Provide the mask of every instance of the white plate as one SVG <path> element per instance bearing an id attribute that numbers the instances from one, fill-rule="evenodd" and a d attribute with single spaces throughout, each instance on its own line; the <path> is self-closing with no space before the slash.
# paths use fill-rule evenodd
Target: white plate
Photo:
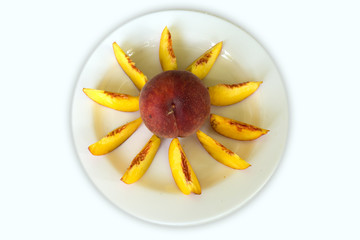
<path id="1" fill-rule="evenodd" d="M 121 26 L 100 43 L 87 62 L 77 83 L 73 100 L 72 119 L 73 137 L 80 160 L 90 178 L 99 190 L 113 203 L 124 211 L 143 220 L 166 225 L 190 225 L 207 222 L 226 215 L 242 206 L 262 188 L 276 169 L 284 150 L 288 128 L 288 111 L 287 98 L 280 74 L 271 58 L 259 43 L 242 29 L 225 20 L 200 12 L 173 10 L 152 13 L 135 19 Z M 124 144 L 105 156 L 92 156 L 88 150 L 88 146 L 119 126 L 140 116 L 139 112 L 131 113 L 119 112 L 96 104 L 82 92 L 82 88 L 92 88 L 137 95 L 138 91 L 117 63 L 112 50 L 112 44 L 115 40 L 133 60 L 149 79 L 161 71 L 158 55 L 158 46 L 161 33 L 167 25 L 172 35 L 175 53 L 178 61 L 179 69 L 183 69 L 206 50 L 219 41 L 223 41 L 223 50 L 204 82 L 208 86 L 223 83 L 243 82 L 248 80 L 263 81 L 258 91 L 240 103 L 225 107 L 212 107 L 211 112 L 271 130 L 268 134 L 254 141 L 244 142 L 233 140 L 219 135 L 212 130 L 208 121 L 201 129 L 222 143 L 252 164 L 250 168 L 241 171 L 231 169 L 215 161 L 202 147 L 194 135 L 180 140 L 202 187 L 202 195 L 183 195 L 177 187 L 170 172 L 167 152 L 170 140 L 165 138 L 152 164 L 142 179 L 131 185 L 127 185 L 120 180 L 134 156 L 139 152 L 152 135 L 143 124 Z"/>

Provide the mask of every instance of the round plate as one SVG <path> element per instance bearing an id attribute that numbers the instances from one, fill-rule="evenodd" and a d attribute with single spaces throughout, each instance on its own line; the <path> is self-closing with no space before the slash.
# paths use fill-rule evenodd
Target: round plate
<path id="1" fill-rule="evenodd" d="M 87 61 L 77 83 L 73 100 L 72 117 L 72 127 L 75 146 L 84 169 L 98 189 L 113 203 L 124 211 L 143 220 L 166 225 L 190 225 L 207 222 L 223 216 L 237 209 L 254 196 L 264 185 L 273 173 L 281 158 L 286 142 L 288 127 L 288 113 L 287 98 L 280 74 L 271 58 L 259 43 L 242 29 L 225 20 L 200 12 L 173 10 L 152 13 L 135 19 L 121 26 L 102 41 Z M 180 139 L 185 152 L 199 180 L 202 190 L 202 195 L 183 195 L 173 180 L 168 160 L 168 149 L 171 139 L 163 139 L 159 150 L 146 174 L 136 183 L 127 185 L 120 180 L 132 160 L 153 134 L 142 124 L 139 128 L 129 139 L 111 153 L 101 156 L 93 156 L 88 150 L 88 146 L 96 142 L 112 130 L 139 117 L 139 112 L 127 113 L 106 108 L 90 100 L 83 92 L 82 88 L 91 88 L 136 95 L 140 94 L 131 81 L 123 71 L 115 59 L 112 47 L 113 41 L 117 42 L 149 79 L 162 71 L 160 65 L 158 54 L 160 35 L 166 25 L 169 29 L 172 35 L 174 49 L 179 69 L 184 69 L 194 60 L 217 42 L 223 41 L 223 50 L 210 72 L 203 81 L 207 87 L 220 83 L 236 83 L 248 81 L 264 81 L 259 89 L 251 96 L 239 103 L 224 107 L 212 107 L 210 112 L 252 124 L 270 130 L 268 134 L 254 141 L 238 141 L 221 136 L 212 129 L 208 120 L 200 129 L 214 138 L 249 162 L 252 166 L 244 170 L 235 170 L 225 166 L 213 159 L 202 147 L 195 135 Z"/>

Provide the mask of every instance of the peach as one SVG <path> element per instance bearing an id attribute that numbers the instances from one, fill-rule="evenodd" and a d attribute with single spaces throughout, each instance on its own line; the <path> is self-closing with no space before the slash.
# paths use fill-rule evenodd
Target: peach
<path id="1" fill-rule="evenodd" d="M 196 132 L 210 114 L 210 97 L 207 89 L 199 78 L 193 74 L 187 71 L 171 70 L 159 74 L 146 83 L 140 94 L 139 104 L 141 117 L 149 130 L 158 136 L 167 138 L 182 137 L 188 136 Z"/>
<path id="2" fill-rule="evenodd" d="M 87 88 L 83 88 L 83 92 L 91 99 L 97 103 L 106 107 L 116 110 L 120 111 L 131 112 L 138 111 L 139 109 L 139 96 L 131 96 L 131 95 L 112 92 L 101 90 Z"/>
<path id="3" fill-rule="evenodd" d="M 248 97 L 256 91 L 262 82 L 263 81 L 258 81 L 260 82 L 247 82 L 235 84 L 219 84 L 208 88 L 212 105 L 219 106 L 225 106 L 240 102 L 241 101 Z"/>
<path id="4" fill-rule="evenodd" d="M 121 179 L 124 183 L 129 184 L 131 184 L 137 181 L 145 174 L 147 170 L 150 166 L 156 154 L 162 140 L 155 135 L 154 134 L 143 148 L 136 156 L 132 161 L 129 167 Z"/>
<path id="5" fill-rule="evenodd" d="M 144 86 L 147 81 L 147 79 L 146 75 L 135 66 L 135 64 L 130 58 L 120 47 L 115 41 L 113 44 L 113 50 L 117 61 L 121 67 L 128 76 L 133 82 L 136 87 L 140 90 Z"/>
<path id="6" fill-rule="evenodd" d="M 198 130 L 197 132 L 197 136 L 200 142 L 208 153 L 216 160 L 221 163 L 229 167 L 236 169 L 245 169 L 249 167 L 251 165 L 240 157 L 235 153 L 229 149 L 227 148 L 219 142 L 202 132 L 202 131 Z"/>
<path id="7" fill-rule="evenodd" d="M 239 121 L 214 114 L 210 114 L 210 123 L 212 128 L 218 133 L 224 136 L 237 140 L 247 141 L 254 140 L 258 138 L 263 135 L 267 134 L 270 131 L 259 127 L 252 125 Z"/>
<path id="8" fill-rule="evenodd" d="M 184 194 L 189 195 L 190 193 L 201 194 L 201 187 L 199 181 L 196 176 L 194 171 L 191 166 L 179 141 L 178 138 L 174 138 L 171 142 L 169 148 L 168 155 L 169 153 L 169 163 L 172 174 L 176 184 L 178 187 Z"/>
<path id="9" fill-rule="evenodd" d="M 110 132 L 105 136 L 97 142 L 93 144 L 88 147 L 89 151 L 94 155 L 103 155 L 108 153 L 114 150 L 115 149 L 128 139 L 138 128 L 141 124 L 143 119 L 139 118 L 138 119 L 123 125 Z"/>
<path id="10" fill-rule="evenodd" d="M 177 63 L 175 54 L 173 49 L 172 42 L 171 34 L 167 27 L 166 26 L 161 35 L 159 50 L 159 57 L 160 61 L 163 71 L 173 70 L 177 70 Z"/>
<path id="11" fill-rule="evenodd" d="M 208 50 L 199 57 L 186 68 L 186 70 L 191 72 L 200 78 L 200 79 L 204 79 L 211 69 L 213 65 L 218 57 L 222 49 L 222 42 L 220 42 Z"/>

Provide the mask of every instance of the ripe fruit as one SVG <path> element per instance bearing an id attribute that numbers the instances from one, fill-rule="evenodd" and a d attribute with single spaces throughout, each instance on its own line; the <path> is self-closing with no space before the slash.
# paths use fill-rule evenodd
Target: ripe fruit
<path id="1" fill-rule="evenodd" d="M 169 148 L 169 163 L 172 173 L 175 182 L 179 188 L 183 193 L 187 195 L 192 192 L 196 194 L 201 194 L 201 187 L 199 182 L 192 168 L 178 139 L 179 138 L 174 138 L 171 142 Z"/>
<path id="2" fill-rule="evenodd" d="M 247 82 L 235 84 L 219 84 L 208 88 L 212 105 L 219 106 L 225 106 L 240 102 L 241 101 L 248 97 L 256 91 L 262 82 L 263 81 L 260 81 L 256 82 Z"/>
<path id="3" fill-rule="evenodd" d="M 139 127 L 143 121 L 153 135 L 144 147 L 135 157 L 121 179 L 124 183 L 129 184 L 136 182 L 144 175 L 154 159 L 162 141 L 160 137 L 173 138 L 169 146 L 168 153 L 169 165 L 176 184 L 184 194 L 201 194 L 200 184 L 187 158 L 178 138 L 188 136 L 196 132 L 197 137 L 204 149 L 217 161 L 229 167 L 236 169 L 246 169 L 251 165 L 219 142 L 199 130 L 206 119 L 210 116 L 210 125 L 217 133 L 233 139 L 246 141 L 253 140 L 268 133 L 270 131 L 246 123 L 210 113 L 210 104 L 217 106 L 225 106 L 239 102 L 253 94 L 262 82 L 249 82 L 234 84 L 218 84 L 207 89 L 201 80 L 206 77 L 222 50 L 222 42 L 217 43 L 194 61 L 183 71 L 177 71 L 177 62 L 170 32 L 166 26 L 161 35 L 159 50 L 159 59 L 163 71 L 149 81 L 145 75 L 136 65 L 115 41 L 112 45 L 116 60 L 140 92 L 140 96 L 132 96 L 127 94 L 87 88 L 83 88 L 84 93 L 91 99 L 97 103 L 115 110 L 130 112 L 140 110 L 141 117 L 112 131 L 97 142 L 89 146 L 89 151 L 94 155 L 101 155 L 106 154 L 114 150 L 130 137 Z"/>
<path id="4" fill-rule="evenodd" d="M 159 57 L 161 65 L 163 71 L 173 70 L 177 70 L 177 63 L 176 58 L 172 45 L 172 40 L 171 35 L 167 27 L 166 26 L 161 35 L 159 50 Z"/>
<path id="5" fill-rule="evenodd" d="M 213 65 L 218 57 L 222 49 L 222 42 L 220 42 L 208 50 L 194 61 L 194 62 L 187 67 L 186 70 L 191 72 L 197 76 L 201 79 L 204 79 L 211 69 Z"/>
<path id="6" fill-rule="evenodd" d="M 197 131 L 209 115 L 210 111 L 210 97 L 207 89 L 199 78 L 187 71 L 172 70 L 163 72 L 157 75 L 145 84 L 140 94 L 139 104 L 141 117 L 149 130 L 158 136 L 167 138 L 182 137 L 188 136 Z"/>
<path id="7" fill-rule="evenodd" d="M 138 128 L 142 122 L 142 118 L 138 118 L 138 119 L 123 125 L 116 129 L 110 132 L 104 137 L 97 142 L 93 144 L 88 147 L 89 151 L 94 155 L 103 155 L 108 153 L 114 150 L 115 149 L 128 139 Z"/>
<path id="8" fill-rule="evenodd" d="M 233 139 L 245 141 L 253 140 L 258 138 L 263 135 L 268 134 L 269 130 L 264 129 L 242 122 L 221 116 L 215 114 L 211 114 L 210 117 L 210 123 L 212 128 L 217 132 L 222 135 Z"/>
<path id="9" fill-rule="evenodd" d="M 221 163 L 232 168 L 237 169 L 245 169 L 247 168 L 251 165 L 248 163 L 240 157 L 235 153 L 230 150 L 214 139 L 202 132 L 202 131 L 198 130 L 197 132 L 197 136 L 200 142 L 208 153 L 216 160 Z"/>
<path id="10" fill-rule="evenodd" d="M 130 184 L 135 182 L 139 180 L 145 173 L 151 164 L 156 154 L 162 140 L 155 135 L 154 134 L 143 148 L 136 156 L 132 161 L 129 167 L 121 179 L 124 183 Z"/>
<path id="11" fill-rule="evenodd" d="M 139 96 L 133 96 L 126 94 L 117 93 L 94 89 L 87 88 L 83 88 L 83 92 L 91 99 L 101 105 L 120 111 L 131 112 L 138 111 L 139 109 Z"/>
<path id="12" fill-rule="evenodd" d="M 120 47 L 115 41 L 113 44 L 113 49 L 116 59 L 121 67 L 133 82 L 136 87 L 140 90 L 145 84 L 147 82 L 147 78 L 135 65 L 135 64 L 130 58 Z"/>

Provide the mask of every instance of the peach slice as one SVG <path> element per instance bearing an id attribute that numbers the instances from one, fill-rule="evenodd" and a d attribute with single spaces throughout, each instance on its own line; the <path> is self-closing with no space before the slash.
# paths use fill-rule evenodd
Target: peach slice
<path id="1" fill-rule="evenodd" d="M 250 165 L 250 164 L 238 156 L 238 155 L 227 148 L 220 143 L 204 133 L 202 131 L 198 130 L 197 132 L 197 136 L 200 142 L 208 153 L 216 160 L 221 163 L 229 167 L 236 169 L 245 169 L 252 165 Z"/>
<path id="2" fill-rule="evenodd" d="M 136 67 L 134 62 L 125 53 L 115 41 L 113 44 L 113 50 L 118 63 L 124 71 L 133 82 L 140 91 L 147 81 L 147 77 Z"/>
<path id="3" fill-rule="evenodd" d="M 170 142 L 169 153 L 169 162 L 173 177 L 176 183 L 179 188 L 184 194 L 188 195 L 192 192 L 196 194 L 201 194 L 201 188 L 198 180 L 185 154 L 178 139 L 179 138 L 175 138 Z"/>
<path id="4" fill-rule="evenodd" d="M 97 142 L 89 146 L 89 151 L 94 155 L 103 155 L 108 153 L 112 151 L 119 146 L 131 136 L 140 125 L 143 119 L 139 118 L 122 126 L 114 130 L 107 134 L 107 135 Z"/>
<path id="5" fill-rule="evenodd" d="M 206 78 L 204 77 L 208 74 L 216 60 L 221 51 L 222 47 L 222 42 L 220 42 L 208 50 L 187 67 L 186 70 L 191 72 L 201 79 Z"/>
<path id="6" fill-rule="evenodd" d="M 129 112 L 139 111 L 139 96 L 132 96 L 125 94 L 110 92 L 102 90 L 99 90 L 87 88 L 83 88 L 83 92 L 91 99 L 97 103 L 99 104 L 115 110 Z"/>
<path id="7" fill-rule="evenodd" d="M 172 42 L 171 35 L 167 27 L 165 27 L 161 35 L 159 50 L 159 57 L 161 65 L 163 71 L 173 70 L 177 70 L 177 63 L 175 54 L 172 46 Z"/>
<path id="8" fill-rule="evenodd" d="M 139 180 L 145 173 L 151 164 L 156 154 L 161 142 L 160 138 L 159 138 L 155 135 L 153 135 L 144 147 L 137 155 L 132 161 L 129 167 L 125 173 L 122 177 L 121 180 L 127 184 L 131 184 Z"/>
<path id="9" fill-rule="evenodd" d="M 258 138 L 263 135 L 268 133 L 270 131 L 265 129 L 264 129 L 245 123 L 228 118 L 221 116 L 213 114 L 211 114 L 210 117 L 210 123 L 213 129 L 220 134 L 227 137 L 238 140 L 253 140 Z"/>
<path id="10" fill-rule="evenodd" d="M 211 87 L 207 87 L 210 95 L 211 104 L 217 106 L 225 106 L 240 102 L 255 92 L 258 88 L 262 82 L 263 81 L 258 81 L 260 82 L 247 82 L 235 84 L 219 84 Z"/>

